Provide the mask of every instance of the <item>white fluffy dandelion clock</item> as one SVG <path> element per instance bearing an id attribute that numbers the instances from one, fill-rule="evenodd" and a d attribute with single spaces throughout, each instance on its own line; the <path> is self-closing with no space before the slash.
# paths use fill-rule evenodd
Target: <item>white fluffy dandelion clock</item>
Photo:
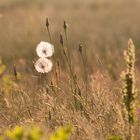
<path id="1" fill-rule="evenodd" d="M 41 58 L 47 58 L 52 56 L 54 52 L 54 46 L 51 44 L 50 43 L 41 41 L 37 46 L 36 51 L 37 55 Z"/>
<path id="2" fill-rule="evenodd" d="M 41 41 L 37 46 L 36 51 L 37 54 L 40 58 L 35 62 L 34 66 L 37 72 L 42 73 L 47 73 L 51 71 L 53 66 L 53 64 L 48 58 L 52 56 L 54 52 L 54 46 L 51 44 L 50 43 Z"/>
<path id="3" fill-rule="evenodd" d="M 52 63 L 49 59 L 45 58 L 39 58 L 34 65 L 36 70 L 38 71 L 36 72 L 43 73 L 47 73 L 51 71 L 52 69 L 53 64 Z"/>

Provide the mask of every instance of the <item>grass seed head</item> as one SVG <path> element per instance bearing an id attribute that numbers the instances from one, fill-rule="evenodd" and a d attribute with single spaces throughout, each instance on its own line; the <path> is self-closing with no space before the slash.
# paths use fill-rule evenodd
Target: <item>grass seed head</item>
<path id="1" fill-rule="evenodd" d="M 49 20 L 50 19 L 46 18 L 46 26 L 48 29 L 49 25 Z"/>

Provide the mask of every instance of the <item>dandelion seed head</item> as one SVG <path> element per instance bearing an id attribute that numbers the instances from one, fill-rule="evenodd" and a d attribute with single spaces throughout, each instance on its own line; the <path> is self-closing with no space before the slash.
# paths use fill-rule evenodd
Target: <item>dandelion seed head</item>
<path id="1" fill-rule="evenodd" d="M 52 69 L 53 64 L 52 63 L 49 59 L 45 58 L 39 58 L 35 63 L 34 65 L 36 70 L 37 70 L 37 72 L 43 73 L 47 73 L 51 71 Z"/>
<path id="2" fill-rule="evenodd" d="M 52 56 L 54 52 L 54 46 L 51 44 L 50 43 L 41 41 L 37 46 L 36 50 L 37 54 L 40 58 L 47 58 Z"/>

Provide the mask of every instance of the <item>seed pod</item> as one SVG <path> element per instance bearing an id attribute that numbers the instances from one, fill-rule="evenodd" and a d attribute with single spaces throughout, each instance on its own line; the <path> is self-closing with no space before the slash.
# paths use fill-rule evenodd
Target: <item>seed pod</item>
<path id="1" fill-rule="evenodd" d="M 60 42 L 62 46 L 63 44 L 63 37 L 61 33 L 60 35 Z"/>
<path id="2" fill-rule="evenodd" d="M 82 53 L 83 47 L 83 46 L 80 42 L 79 47 L 79 52 Z"/>
<path id="3" fill-rule="evenodd" d="M 64 21 L 64 25 L 63 26 L 66 31 L 67 25 L 67 24 L 65 20 Z"/>
<path id="4" fill-rule="evenodd" d="M 49 27 L 49 20 L 50 19 L 46 18 L 46 27 Z"/>
<path id="5" fill-rule="evenodd" d="M 13 73 L 16 79 L 17 79 L 17 71 L 15 65 L 13 67 Z"/>

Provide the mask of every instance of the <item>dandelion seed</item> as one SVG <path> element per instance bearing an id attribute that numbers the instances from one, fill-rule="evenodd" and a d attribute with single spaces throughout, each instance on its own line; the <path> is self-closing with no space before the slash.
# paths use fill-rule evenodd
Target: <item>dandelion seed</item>
<path id="1" fill-rule="evenodd" d="M 38 56 L 42 58 L 47 58 L 52 56 L 54 52 L 54 46 L 51 44 L 50 43 L 41 41 L 37 46 L 36 51 Z"/>
<path id="2" fill-rule="evenodd" d="M 51 71 L 52 69 L 53 64 L 52 63 L 49 59 L 45 58 L 39 58 L 34 65 L 36 70 L 41 73 L 47 73 Z"/>

